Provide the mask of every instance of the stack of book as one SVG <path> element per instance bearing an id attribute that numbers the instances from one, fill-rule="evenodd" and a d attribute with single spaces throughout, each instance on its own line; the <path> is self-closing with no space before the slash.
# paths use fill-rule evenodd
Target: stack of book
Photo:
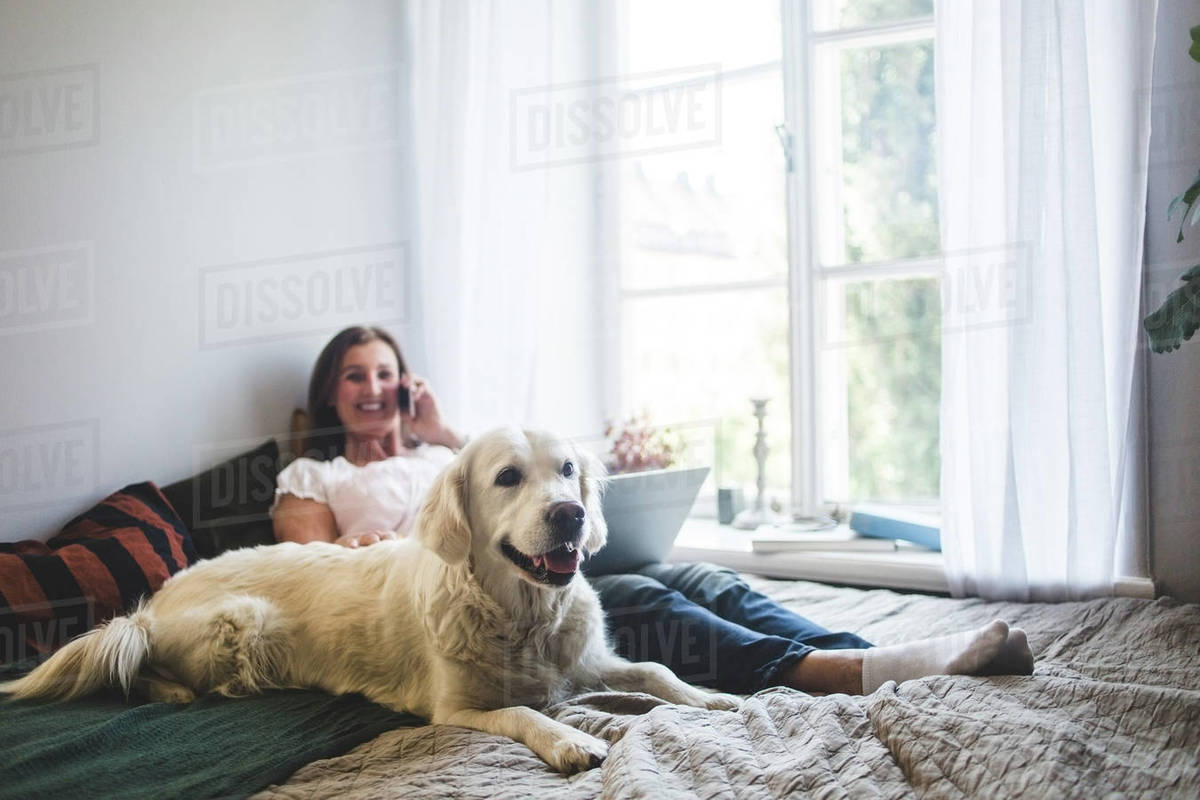
<path id="1" fill-rule="evenodd" d="M 900 509 L 895 506 L 854 505 L 848 525 L 836 526 L 817 526 L 805 524 L 784 525 L 771 528 L 761 528 L 753 534 L 752 551 L 759 554 L 806 551 L 865 552 L 883 552 L 896 550 L 900 539 L 900 546 L 916 545 L 933 550 L 940 550 L 940 523 L 936 516 L 925 512 Z"/>
<path id="2" fill-rule="evenodd" d="M 770 553 L 804 551 L 889 551 L 897 549 L 895 541 L 888 539 L 865 537 L 845 526 L 818 531 L 792 530 L 787 525 L 769 530 L 761 530 L 755 533 L 752 540 L 752 550 L 756 553 Z"/>
<path id="3" fill-rule="evenodd" d="M 862 503 L 853 507 L 848 526 L 862 536 L 905 541 L 928 549 L 940 551 L 940 517 L 932 511 L 910 508 Z"/>

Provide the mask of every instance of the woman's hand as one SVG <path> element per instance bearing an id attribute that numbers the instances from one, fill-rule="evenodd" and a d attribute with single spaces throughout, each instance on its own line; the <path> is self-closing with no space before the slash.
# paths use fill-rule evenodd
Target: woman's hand
<path id="1" fill-rule="evenodd" d="M 344 535 L 336 539 L 335 543 L 348 548 L 355 548 L 367 546 L 386 540 L 392 540 L 396 538 L 395 532 L 390 530 L 373 530 L 357 533 Z"/>
<path id="2" fill-rule="evenodd" d="M 276 540 L 280 542 L 290 541 L 302 544 L 313 541 L 331 542 L 350 548 L 366 546 L 382 541 L 398 538 L 392 530 L 373 530 L 338 536 L 335 519 L 327 504 L 285 493 L 276 506 L 273 521 Z"/>
<path id="3" fill-rule="evenodd" d="M 444 446 L 456 450 L 461 448 L 463 444 L 462 438 L 445 424 L 442 418 L 439 403 L 432 389 L 423 378 L 407 373 L 401 379 L 401 384 L 409 391 L 414 414 L 410 416 L 407 409 L 401 409 L 401 419 L 408 423 L 408 428 L 412 435 L 425 442 Z"/>

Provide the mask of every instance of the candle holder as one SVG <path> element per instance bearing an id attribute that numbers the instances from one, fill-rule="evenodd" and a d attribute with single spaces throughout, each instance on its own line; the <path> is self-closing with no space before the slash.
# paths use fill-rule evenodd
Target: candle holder
<path id="1" fill-rule="evenodd" d="M 757 428 L 753 452 L 756 462 L 756 485 L 757 491 L 753 506 L 738 513 L 732 523 L 733 527 L 745 530 L 753 530 L 765 524 L 777 524 L 785 519 L 770 510 L 765 502 L 766 478 L 766 459 L 769 451 L 765 429 L 766 408 L 769 398 L 751 398 L 757 423 Z"/>

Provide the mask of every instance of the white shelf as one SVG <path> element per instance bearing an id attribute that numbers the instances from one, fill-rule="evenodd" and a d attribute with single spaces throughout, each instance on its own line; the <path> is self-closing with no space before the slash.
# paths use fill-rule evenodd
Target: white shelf
<path id="1" fill-rule="evenodd" d="M 751 548 L 752 532 L 718 524 L 716 520 L 689 518 L 685 523 L 669 556 L 669 561 L 707 561 L 745 572 L 776 578 L 799 579 L 831 583 L 945 593 L 949 591 L 942 565 L 942 553 L 913 546 L 887 552 L 873 551 L 805 551 L 766 554 L 754 553 Z"/>

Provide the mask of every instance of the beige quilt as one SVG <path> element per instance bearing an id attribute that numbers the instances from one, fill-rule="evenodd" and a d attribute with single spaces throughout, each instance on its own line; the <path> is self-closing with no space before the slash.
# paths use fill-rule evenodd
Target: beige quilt
<path id="1" fill-rule="evenodd" d="M 600 768 L 567 778 L 554 773 L 523 745 L 498 737 L 454 727 L 432 726 L 388 732 L 342 756 L 312 763 L 258 798 L 536 797 L 541 798 L 772 798 L 776 797 L 857 798 L 1200 797 L 1200 606 L 1123 598 L 1057 605 L 990 603 L 750 578 L 755 587 L 832 630 L 850 629 L 877 643 L 886 644 L 976 626 L 998 616 L 1026 629 L 1037 661 L 1034 677 L 933 677 L 897 685 L 890 682 L 870 697 L 812 696 L 779 687 L 749 697 L 739 712 L 713 712 L 667 705 L 645 695 L 591 694 L 552 708 L 549 714 L 612 742 L 609 758 Z"/>

